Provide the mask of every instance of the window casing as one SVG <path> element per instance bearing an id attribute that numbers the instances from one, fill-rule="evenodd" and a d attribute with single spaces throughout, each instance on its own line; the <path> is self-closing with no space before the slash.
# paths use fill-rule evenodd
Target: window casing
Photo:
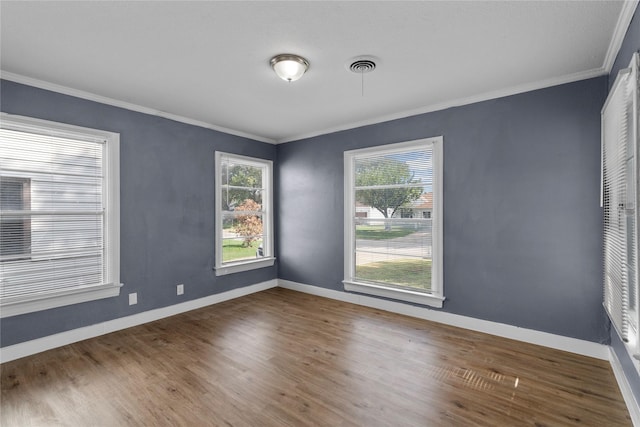
<path id="1" fill-rule="evenodd" d="M 0 247 L 0 316 L 5 317 L 119 295 L 121 285 L 119 279 L 119 134 L 79 127 L 2 113 L 0 125 L 0 228 L 2 232 Z"/>
<path id="2" fill-rule="evenodd" d="M 272 161 L 221 152 L 216 152 L 215 157 L 216 183 L 216 235 L 215 270 L 217 276 L 248 270 L 272 266 L 275 260 L 274 255 L 272 185 Z"/>
<path id="3" fill-rule="evenodd" d="M 344 225 L 345 247 L 344 286 L 346 290 L 438 307 L 442 307 L 444 299 L 442 280 L 442 136 L 426 139 L 349 151 L 344 153 L 345 171 L 345 210 Z"/>

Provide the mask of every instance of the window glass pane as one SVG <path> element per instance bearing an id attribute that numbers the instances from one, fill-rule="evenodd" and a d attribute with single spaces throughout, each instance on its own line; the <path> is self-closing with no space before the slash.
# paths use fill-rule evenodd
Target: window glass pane
<path id="1" fill-rule="evenodd" d="M 425 212 L 431 212 L 433 208 L 433 194 L 430 187 L 405 187 L 378 189 L 360 189 L 355 191 L 356 212 L 360 213 L 359 217 L 374 218 L 422 218 Z"/>
<path id="2" fill-rule="evenodd" d="M 431 220 L 420 219 L 416 220 L 407 219 L 389 220 L 371 220 L 357 219 L 355 230 L 356 243 L 355 247 L 356 255 L 355 278 L 360 281 L 382 283 L 386 285 L 414 288 L 418 290 L 427 291 L 431 289 L 432 231 Z"/>
<path id="3" fill-rule="evenodd" d="M 355 165 L 355 187 L 389 185 L 399 185 L 416 184 L 431 185 L 433 172 L 432 161 L 432 149 L 421 150 L 367 157 L 356 158 Z"/>
<path id="4" fill-rule="evenodd" d="M 627 265 L 626 264 L 627 269 L 628 287 L 629 295 L 628 299 L 629 309 L 633 311 L 636 309 L 636 295 L 637 291 L 636 286 L 636 251 L 634 241 L 636 223 L 635 216 L 635 209 L 627 212 L 626 218 L 627 257 L 626 255 Z M 637 322 L 634 316 L 630 316 L 631 322 L 635 325 Z"/>
<path id="5" fill-rule="evenodd" d="M 98 215 L 33 215 L 31 219 L 32 243 L 32 257 L 37 258 L 53 258 L 65 256 L 71 258 L 75 258 L 80 256 L 101 254 L 103 246 L 103 217 Z"/>
<path id="6" fill-rule="evenodd" d="M 262 244 L 264 239 L 263 234 L 263 219 L 261 215 L 249 215 L 225 214 L 223 218 L 223 223 L 222 262 L 231 262 L 250 259 L 261 258 L 265 256 L 265 252 Z"/>
<path id="7" fill-rule="evenodd" d="M 263 196 L 264 192 L 262 189 L 243 189 L 222 187 L 222 211 L 245 210 L 253 210 L 262 211 Z"/>
<path id="8" fill-rule="evenodd" d="M 222 168 L 222 184 L 236 187 L 263 188 L 263 178 L 264 168 L 240 163 L 227 158 L 223 163 Z"/>
<path id="9" fill-rule="evenodd" d="M 355 235 L 356 239 L 356 251 L 376 253 L 387 253 L 397 255 L 405 255 L 415 257 L 430 258 L 432 250 L 432 225 L 431 220 L 403 220 L 395 221 L 391 220 L 383 221 L 357 219 Z"/>
<path id="10" fill-rule="evenodd" d="M 432 260 L 420 257 L 411 257 L 404 255 L 394 255 L 391 253 L 380 253 L 356 252 L 355 279 L 359 281 L 388 286 L 427 292 L 431 290 L 431 274 Z"/>

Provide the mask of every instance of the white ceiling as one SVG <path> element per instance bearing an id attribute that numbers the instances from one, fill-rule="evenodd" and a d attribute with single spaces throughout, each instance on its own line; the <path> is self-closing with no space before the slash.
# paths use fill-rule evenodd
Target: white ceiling
<path id="1" fill-rule="evenodd" d="M 4 0 L 0 3 L 1 25 L 0 65 L 4 78 L 52 88 L 233 133 L 269 142 L 283 142 L 470 102 L 608 73 L 637 1 L 566 1 L 372 2 L 312 1 L 284 2 L 205 1 L 142 2 L 126 1 L 96 2 L 29 2 Z M 277 78 L 268 64 L 271 57 L 280 53 L 299 53 L 311 62 L 310 71 L 297 82 L 287 83 Z M 351 58 L 362 55 L 379 57 L 378 69 L 362 76 L 346 70 Z"/>

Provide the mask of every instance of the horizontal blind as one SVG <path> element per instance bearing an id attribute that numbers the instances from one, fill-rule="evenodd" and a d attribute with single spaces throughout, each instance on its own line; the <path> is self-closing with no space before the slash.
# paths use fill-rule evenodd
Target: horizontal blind
<path id="1" fill-rule="evenodd" d="M 103 284 L 105 275 L 104 209 L 103 202 L 103 160 L 105 143 L 92 136 L 83 137 L 75 134 L 66 136 L 59 133 L 46 133 L 37 128 L 32 130 L 4 128 L 0 130 L 0 229 L 0 296 L 3 302 L 29 300 Z"/>
<path id="2" fill-rule="evenodd" d="M 635 124 L 637 112 L 637 66 L 622 71 L 618 76 L 602 111 L 602 191 L 604 242 L 604 306 L 619 336 L 626 342 L 629 338 L 629 329 L 631 322 L 630 312 L 637 313 L 635 306 L 636 294 L 637 248 L 636 191 L 636 133 Z"/>
<path id="3" fill-rule="evenodd" d="M 369 283 L 427 293 L 431 292 L 433 222 L 435 213 L 433 195 L 433 150 L 431 144 L 425 144 L 423 148 L 400 151 L 390 151 L 359 155 L 354 158 L 354 194 L 353 219 L 355 262 L 353 277 L 357 282 Z"/>

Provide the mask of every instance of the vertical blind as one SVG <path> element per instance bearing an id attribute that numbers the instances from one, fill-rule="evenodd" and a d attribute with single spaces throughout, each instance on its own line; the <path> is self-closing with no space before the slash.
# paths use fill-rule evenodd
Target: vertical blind
<path id="1" fill-rule="evenodd" d="M 621 71 L 618 75 L 602 111 L 602 203 L 604 218 L 604 306 L 618 334 L 624 341 L 628 341 L 631 327 L 637 328 L 637 224 L 636 205 L 637 191 L 636 186 L 637 174 L 636 155 L 638 139 L 638 54 L 635 54 L 630 68 Z"/>
<path id="2" fill-rule="evenodd" d="M 427 293 L 431 292 L 433 217 L 433 153 L 431 143 L 423 147 L 401 151 L 384 152 L 368 155 L 364 154 L 354 157 L 354 202 L 352 223 L 354 232 L 355 265 L 351 276 L 358 282 L 369 283 Z"/>
<path id="3" fill-rule="evenodd" d="M 88 287 L 102 285 L 105 277 L 105 254 L 103 188 L 104 179 L 103 164 L 105 141 L 92 136 L 48 134 L 32 130 L 2 128 L 0 133 L 0 298 L 3 304 L 49 297 Z"/>

